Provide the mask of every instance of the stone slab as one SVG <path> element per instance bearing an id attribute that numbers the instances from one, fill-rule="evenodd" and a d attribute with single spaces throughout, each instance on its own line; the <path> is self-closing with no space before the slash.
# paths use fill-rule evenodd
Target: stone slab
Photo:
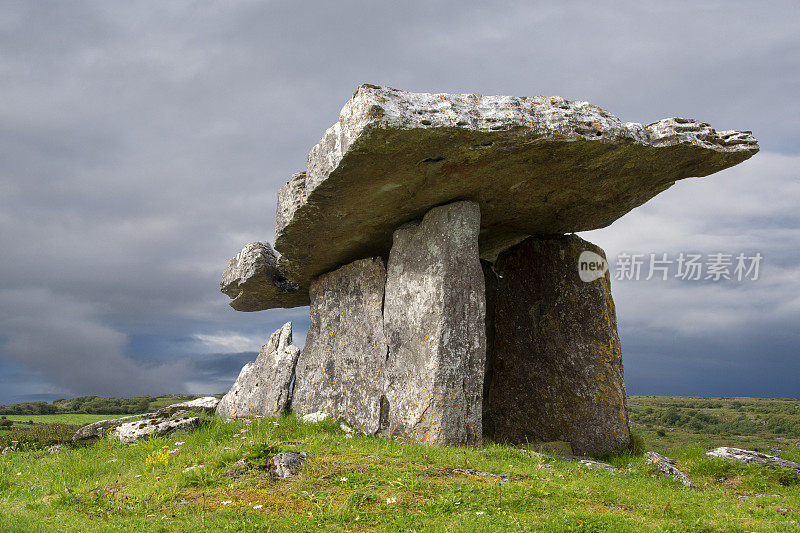
<path id="1" fill-rule="evenodd" d="M 363 84 L 345 105 L 337 121 L 310 152 L 306 172 L 296 174 L 279 192 L 274 246 L 281 254 L 276 267 L 288 280 L 303 288 L 316 276 L 363 257 L 386 256 L 392 244 L 392 233 L 402 223 L 421 218 L 430 208 L 457 200 L 471 200 L 481 205 L 480 256 L 492 262 L 500 252 L 530 235 L 567 233 L 604 227 L 682 179 L 709 175 L 746 160 L 758 151 L 757 140 L 747 131 L 716 131 L 709 124 L 685 118 L 669 118 L 647 125 L 624 123 L 603 109 L 582 101 L 571 101 L 558 97 L 524 97 L 413 93 Z M 277 292 L 269 288 L 248 297 L 247 286 L 238 297 L 242 309 L 288 307 L 309 302 L 303 291 Z"/>
<path id="2" fill-rule="evenodd" d="M 493 366 L 488 402 L 495 440 L 516 443 L 557 440 L 570 442 L 575 454 L 623 451 L 630 443 L 622 358 L 608 272 L 591 282 L 584 282 L 579 277 L 578 260 L 582 252 L 589 251 L 605 258 L 602 249 L 574 235 L 530 238 L 500 255 L 495 265 L 497 291 L 495 296 Z"/>
<path id="3" fill-rule="evenodd" d="M 311 299 L 309 328 L 304 349 L 297 366 L 293 403 L 293 411 L 299 414 L 323 413 L 335 418 L 341 418 L 354 428 L 371 435 L 380 430 L 381 401 L 385 378 L 384 371 L 387 353 L 383 322 L 384 289 L 386 282 L 386 270 L 381 258 L 369 258 L 353 262 L 312 281 L 309 294 Z"/>
<path id="4" fill-rule="evenodd" d="M 308 304 L 308 294 L 306 289 L 288 280 L 285 274 L 278 266 L 278 255 L 267 242 L 253 242 L 244 246 L 241 252 L 229 260 L 228 265 L 223 273 L 220 290 L 231 298 L 230 306 L 239 311 L 256 311 L 279 307 L 291 308 Z"/>
<path id="5" fill-rule="evenodd" d="M 384 312 L 384 325 L 388 346 L 386 404 L 390 434 L 436 444 L 457 444 L 480 443 L 482 438 L 482 398 L 486 343 L 484 279 L 478 255 L 478 240 L 481 212 L 476 202 L 455 202 L 431 209 L 420 222 L 408 224 L 395 230 L 388 262 Z"/>

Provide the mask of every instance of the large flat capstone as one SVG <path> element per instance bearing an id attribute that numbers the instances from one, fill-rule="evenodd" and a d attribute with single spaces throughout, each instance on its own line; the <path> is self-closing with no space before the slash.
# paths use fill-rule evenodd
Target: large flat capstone
<path id="1" fill-rule="evenodd" d="M 493 262 L 498 253 L 532 234 L 558 234 L 604 227 L 683 178 L 705 176 L 746 160 L 759 150 L 750 132 L 714 130 L 709 124 L 682 118 L 665 119 L 648 125 L 625 123 L 596 105 L 554 97 L 521 97 L 414 93 L 362 84 L 342 110 L 338 122 L 328 129 L 309 155 L 306 171 L 295 175 L 279 192 L 274 247 L 283 255 L 257 277 L 262 285 L 234 284 L 223 291 L 238 299 L 233 304 L 236 309 L 251 310 L 309 304 L 305 290 L 287 290 L 284 281 L 307 288 L 314 277 L 364 257 L 385 257 L 391 246 L 393 232 L 399 225 L 422 217 L 432 207 L 457 200 L 471 200 L 481 205 L 480 256 Z"/>
<path id="2" fill-rule="evenodd" d="M 494 440 L 518 443 L 537 441 L 568 441 L 576 454 L 622 451 L 630 444 L 622 356 L 608 272 L 596 271 L 599 278 L 584 282 L 579 275 L 579 260 L 583 251 L 595 254 L 594 259 L 606 257 L 602 249 L 574 235 L 536 238 L 532 237 L 501 254 L 487 276 L 496 273 L 497 277 L 486 284 L 494 286 L 493 344 L 490 357 L 488 412 Z"/>
<path id="3" fill-rule="evenodd" d="M 321 412 L 336 418 L 342 418 L 351 426 L 365 433 L 373 434 L 379 431 L 381 423 L 381 410 L 387 353 L 383 322 L 384 289 L 386 282 L 386 270 L 381 258 L 368 258 L 351 263 L 320 277 L 311 283 L 310 293 L 311 301 L 309 327 L 305 346 L 297 366 L 292 408 L 295 413 L 304 414 Z"/>
<path id="4" fill-rule="evenodd" d="M 431 209 L 420 222 L 408 224 L 394 231 L 394 242 L 388 259 L 384 311 L 384 327 L 388 346 L 386 404 L 390 434 L 436 444 L 479 443 L 482 437 L 482 415 L 481 411 L 486 344 L 484 279 L 478 255 L 478 239 L 481 213 L 477 203 L 461 201 Z"/>
<path id="5" fill-rule="evenodd" d="M 248 363 L 243 367 L 235 383 L 218 404 L 216 410 L 217 414 L 228 418 L 254 416 L 275 416 L 287 411 L 291 403 L 290 389 L 300 351 L 292 342 L 292 323 L 288 322 L 270 336 L 268 343 L 263 346 L 256 360 Z"/>

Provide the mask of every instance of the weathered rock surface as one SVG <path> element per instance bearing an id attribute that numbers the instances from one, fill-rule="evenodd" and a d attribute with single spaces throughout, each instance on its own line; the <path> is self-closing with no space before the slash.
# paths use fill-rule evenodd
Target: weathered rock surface
<path id="1" fill-rule="evenodd" d="M 270 336 L 268 343 L 263 346 L 256 360 L 248 363 L 243 367 L 236 381 L 232 387 L 219 402 L 216 409 L 217 414 L 225 417 L 274 416 L 286 412 L 291 402 L 290 389 L 300 351 L 292 342 L 292 323 L 288 322 Z"/>
<path id="2" fill-rule="evenodd" d="M 108 438 L 112 440 L 117 440 L 123 443 L 130 443 L 142 439 L 148 439 L 155 436 L 162 436 L 177 432 L 190 431 L 198 428 L 206 422 L 199 417 L 190 417 L 188 418 L 156 418 L 139 421 L 129 422 L 120 425 L 116 427 L 108 433 Z"/>
<path id="3" fill-rule="evenodd" d="M 296 368 L 296 377 L 292 407 L 296 413 L 305 414 L 320 412 L 346 420 L 348 424 L 366 433 L 373 434 L 379 431 L 387 352 L 383 322 L 384 289 L 386 282 L 386 270 L 381 258 L 370 258 L 353 262 L 318 278 L 311 283 L 310 292 L 311 302 L 309 327 L 305 346 Z"/>
<path id="4" fill-rule="evenodd" d="M 116 427 L 128 422 L 137 421 L 154 417 L 156 413 L 147 413 L 145 414 L 128 416 L 116 419 L 104 420 L 86 425 L 78 429 L 72 438 L 73 442 L 83 444 L 89 444 L 96 441 L 105 436 Z"/>
<path id="5" fill-rule="evenodd" d="M 8 447 L 8 446 L 4 448 L 0 454 L 1 455 L 6 455 L 10 454 L 14 452 L 14 450 L 12 447 Z"/>
<path id="6" fill-rule="evenodd" d="M 499 252 L 533 234 L 556 234 L 602 228 L 683 178 L 711 174 L 746 160 L 759 150 L 750 132 L 717 131 L 705 123 L 683 118 L 665 119 L 646 126 L 623 122 L 604 110 L 588 103 L 555 97 L 521 97 L 411 93 L 390 88 L 362 85 L 342 110 L 338 122 L 328 129 L 309 155 L 306 173 L 295 174 L 279 193 L 274 247 L 283 254 L 275 266 L 265 256 L 267 274 L 258 276 L 264 286 L 257 291 L 235 290 L 252 277 L 241 275 L 228 276 L 239 281 L 223 291 L 235 297 L 234 308 L 250 310 L 307 304 L 303 290 L 281 289 L 284 279 L 306 288 L 314 277 L 361 258 L 387 255 L 394 230 L 404 222 L 421 218 L 431 207 L 466 198 L 480 204 L 482 217 L 480 240 L 481 257 L 493 261 Z"/>
<path id="7" fill-rule="evenodd" d="M 621 351 L 608 273 L 592 282 L 584 282 L 579 278 L 578 261 L 581 252 L 587 250 L 604 257 L 603 251 L 591 243 L 572 235 L 528 239 L 499 256 L 494 268 L 498 276 L 494 313 L 494 342 L 488 406 L 496 440 L 518 443 L 537 441 L 568 441 L 576 454 L 592 454 L 622 450 L 630 444 Z"/>
<path id="8" fill-rule="evenodd" d="M 800 473 L 800 463 L 787 460 L 774 456 L 753 451 L 729 447 L 719 447 L 706 453 L 707 455 L 714 458 L 737 462 L 757 464 L 773 468 L 785 468 L 794 470 Z"/>
<path id="9" fill-rule="evenodd" d="M 315 455 L 308 452 L 300 451 L 302 452 L 284 452 L 276 454 L 269 462 L 270 469 L 273 470 L 278 477 L 285 478 L 296 476 L 300 471 L 304 462 L 309 459 L 312 459 Z"/>
<path id="10" fill-rule="evenodd" d="M 170 405 L 157 410 L 155 417 L 169 416 L 179 412 L 180 411 L 200 411 L 209 413 L 213 413 L 215 411 L 220 400 L 212 396 L 207 396 L 184 402 Z"/>
<path id="11" fill-rule="evenodd" d="M 234 300 L 229 305 L 239 311 L 256 311 L 278 307 L 295 307 L 309 304 L 307 290 L 288 280 L 277 264 L 278 256 L 268 242 L 253 242 L 244 246 L 241 252 L 231 259 L 223 274 L 220 289 L 224 293 Z"/>
<path id="12" fill-rule="evenodd" d="M 664 475 L 672 478 L 680 482 L 684 485 L 688 487 L 692 485 L 689 477 L 677 467 L 676 462 L 672 459 L 654 452 L 646 452 L 645 457 L 645 461 L 649 464 L 654 465 L 659 472 Z"/>
<path id="13" fill-rule="evenodd" d="M 478 204 L 473 202 L 455 202 L 429 210 L 421 222 L 408 224 L 396 230 L 388 262 L 384 309 L 384 329 L 388 345 L 386 402 L 383 415 L 392 434 L 432 443 L 479 443 L 482 437 L 481 413 L 485 352 L 485 299 L 483 274 L 478 256 L 478 238 L 481 214 Z"/>

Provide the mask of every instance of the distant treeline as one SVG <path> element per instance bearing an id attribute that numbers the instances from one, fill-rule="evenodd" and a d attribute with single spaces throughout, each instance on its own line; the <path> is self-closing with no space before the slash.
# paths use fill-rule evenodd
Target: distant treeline
<path id="1" fill-rule="evenodd" d="M 0 405 L 0 415 L 32 415 L 55 414 L 136 414 L 149 412 L 170 404 L 191 400 L 199 396 L 193 395 L 164 395 L 160 396 L 139 396 L 131 398 L 122 398 L 91 396 L 87 396 L 68 399 L 56 399 L 52 403 L 42 402 L 31 402 L 8 405 Z"/>

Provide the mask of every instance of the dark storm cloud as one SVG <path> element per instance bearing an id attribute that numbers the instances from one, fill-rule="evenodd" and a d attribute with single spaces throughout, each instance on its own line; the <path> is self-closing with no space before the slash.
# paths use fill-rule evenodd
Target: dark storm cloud
<path id="1" fill-rule="evenodd" d="M 672 298 L 672 286 L 616 287 L 630 378 L 644 384 L 673 352 L 662 344 L 653 324 L 639 320 L 653 309 L 638 305 L 646 288 L 651 299 L 668 301 L 665 316 L 678 317 L 691 304 L 695 316 L 713 316 L 720 327 L 705 337 L 669 321 L 677 352 L 700 346 L 720 352 L 747 344 L 741 340 L 723 342 L 739 324 L 716 301 L 741 309 L 754 299 L 766 308 L 776 297 L 791 318 L 797 309 L 783 296 L 796 286 L 797 251 L 787 243 L 797 238 L 798 214 L 792 209 L 765 210 L 758 202 L 797 204 L 795 155 L 800 151 L 800 123 L 786 118 L 800 115 L 800 42 L 796 2 L 776 3 L 769 9 L 746 2 L 694 2 L 645 7 L 641 3 L 415 2 L 392 3 L 297 2 L 4 2 L 0 10 L 0 358 L 23 370 L 29 393 L 80 394 L 130 394 L 168 390 L 219 391 L 240 361 L 222 355 L 223 366 L 209 365 L 211 354 L 257 349 L 282 322 L 293 320 L 299 345 L 307 322 L 304 309 L 250 314 L 233 312 L 217 289 L 221 269 L 246 241 L 272 239 L 276 190 L 291 173 L 304 167 L 306 154 L 359 83 L 370 82 L 412 90 L 496 94 L 556 94 L 599 104 L 626 120 L 647 122 L 674 115 L 694 116 L 721 128 L 753 129 L 762 144 L 761 165 L 736 175 L 750 185 L 725 196 L 723 180 L 717 180 L 689 224 L 680 200 L 655 204 L 652 210 L 624 218 L 595 239 L 611 251 L 643 247 L 646 252 L 668 247 L 750 246 L 770 251 L 769 264 L 782 266 L 781 278 L 754 286 L 746 296 L 711 292 L 704 307 L 692 303 L 698 289 L 690 286 Z M 748 338 L 770 351 L 786 322 L 770 314 Z M 753 194 L 765 180 L 784 194 L 768 198 Z M 676 391 L 703 385 L 685 376 L 674 381 Z M 762 376 L 752 390 L 770 390 L 771 378 Z M 725 241 L 726 235 L 750 235 L 750 240 Z M 635 352 L 650 354 L 647 363 L 638 364 Z M 736 357 L 746 368 L 748 355 L 739 349 Z M 0 403 L 13 393 L 3 385 Z"/>

